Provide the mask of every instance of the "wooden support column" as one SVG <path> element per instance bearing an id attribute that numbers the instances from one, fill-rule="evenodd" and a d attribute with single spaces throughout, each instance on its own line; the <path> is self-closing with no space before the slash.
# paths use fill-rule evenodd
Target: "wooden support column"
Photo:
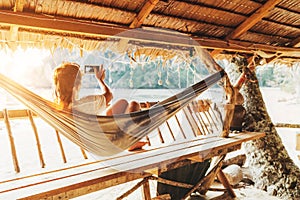
<path id="1" fill-rule="evenodd" d="M 38 153 L 40 161 L 41 167 L 44 168 L 45 166 L 45 164 L 41 148 L 41 146 L 39 138 L 37 129 L 33 119 L 33 115 L 31 111 L 29 110 L 27 110 L 27 112 L 32 128 L 33 129 L 36 141 L 37 149 L 38 149 Z"/>
<path id="2" fill-rule="evenodd" d="M 80 149 L 84 158 L 84 159 L 88 159 L 87 155 L 84 149 L 80 147 Z"/>
<path id="3" fill-rule="evenodd" d="M 14 167 L 14 168 L 17 173 L 20 172 L 20 169 L 18 161 L 17 156 L 14 140 L 12 133 L 7 110 L 8 109 L 4 109 L 3 112 L 4 120 L 7 130 L 9 138 L 11 150 L 12 156 Z"/>
<path id="4" fill-rule="evenodd" d="M 212 162 L 211 167 L 204 178 L 202 179 L 195 185 L 193 187 L 184 197 L 183 199 L 185 199 L 189 197 L 194 191 L 198 190 L 201 194 L 205 195 L 211 185 L 214 181 L 217 173 L 218 173 L 221 168 L 222 164 L 222 160 L 226 157 L 225 156 L 221 156 L 217 158 L 215 157 Z"/>
<path id="5" fill-rule="evenodd" d="M 58 131 L 56 130 L 55 129 L 57 138 L 61 153 L 64 164 L 65 163 L 67 162 L 64 150 L 62 142 Z"/>
<path id="6" fill-rule="evenodd" d="M 227 190 L 229 194 L 232 198 L 235 198 L 236 196 L 228 180 L 222 170 L 219 170 L 218 174 L 217 175 L 217 176 L 219 180 Z"/>
<path id="7" fill-rule="evenodd" d="M 143 191 L 144 199 L 147 200 L 151 200 L 151 196 L 150 189 L 149 180 L 147 179 L 148 180 L 144 182 L 143 187 Z"/>
<path id="8" fill-rule="evenodd" d="M 227 99 L 227 103 L 224 107 L 225 111 L 224 123 L 223 126 L 222 137 L 228 137 L 230 129 L 230 127 L 233 117 L 235 105 L 236 99 L 235 90 L 231 84 L 229 79 L 227 75 L 225 77 L 224 86 Z"/>
<path id="9" fill-rule="evenodd" d="M 143 180 L 139 182 L 135 185 L 129 190 L 117 198 L 115 199 L 117 200 L 121 200 L 129 195 L 140 187 L 145 183 L 149 181 L 147 180 L 149 179 L 145 178 Z"/>

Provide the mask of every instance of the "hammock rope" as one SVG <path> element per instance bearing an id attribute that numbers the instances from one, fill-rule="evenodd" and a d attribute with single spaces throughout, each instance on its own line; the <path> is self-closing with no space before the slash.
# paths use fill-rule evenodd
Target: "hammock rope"
<path id="1" fill-rule="evenodd" d="M 148 109 L 127 114 L 121 114 L 110 116 L 102 116 L 92 115 L 73 110 L 61 110 L 55 103 L 41 97 L 0 73 L 0 86 L 34 112 L 41 118 L 52 126 L 70 140 L 84 149 L 98 156 L 108 156 L 119 153 L 130 147 L 151 132 L 157 128 L 203 92 L 216 83 L 225 75 L 224 69 L 209 76 L 201 81 L 170 97 L 160 102 Z"/>

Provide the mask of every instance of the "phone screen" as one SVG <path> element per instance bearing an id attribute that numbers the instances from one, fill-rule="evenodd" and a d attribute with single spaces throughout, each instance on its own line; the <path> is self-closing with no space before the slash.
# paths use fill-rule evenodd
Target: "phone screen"
<path id="1" fill-rule="evenodd" d="M 84 68 L 84 73 L 90 74 L 88 73 L 94 73 L 96 67 L 99 71 L 99 65 L 85 65 Z"/>

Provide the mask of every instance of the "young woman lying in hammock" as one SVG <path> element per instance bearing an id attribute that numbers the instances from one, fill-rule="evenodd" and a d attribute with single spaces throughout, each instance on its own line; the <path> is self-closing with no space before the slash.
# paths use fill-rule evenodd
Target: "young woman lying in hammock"
<path id="1" fill-rule="evenodd" d="M 105 70 L 102 65 L 98 69 L 96 68 L 94 69 L 96 77 L 103 93 L 98 95 L 90 95 L 79 99 L 78 95 L 81 84 L 82 75 L 81 74 L 79 65 L 75 63 L 63 63 L 55 68 L 53 77 L 55 89 L 54 94 L 55 98 L 55 102 L 64 109 L 73 109 L 90 114 L 105 115 L 110 115 L 126 113 L 137 111 L 141 110 L 139 103 L 132 101 L 129 104 L 126 99 L 121 99 L 117 100 L 114 104 L 110 105 L 109 104 L 113 98 L 113 94 L 108 86 L 104 81 L 105 77 Z M 128 150 L 133 150 L 138 149 L 143 147 L 147 142 L 140 141 L 129 148 Z"/>

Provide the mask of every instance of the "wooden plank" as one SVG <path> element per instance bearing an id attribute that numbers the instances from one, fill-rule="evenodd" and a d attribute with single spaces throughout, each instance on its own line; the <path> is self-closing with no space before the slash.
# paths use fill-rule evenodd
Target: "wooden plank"
<path id="1" fill-rule="evenodd" d="M 256 24 L 259 21 L 269 13 L 278 3 L 282 1 L 283 0 L 269 0 L 257 10 L 243 22 L 232 32 L 227 36 L 226 35 L 226 40 L 234 39 L 237 38 L 243 34 Z"/>
<path id="2" fill-rule="evenodd" d="M 172 146 L 168 145 L 161 145 L 161 147 L 157 147 L 144 152 L 143 151 L 129 152 L 123 152 L 123 154 L 106 158 L 107 159 L 102 159 L 98 161 L 90 163 L 89 165 L 84 165 L 75 166 L 68 168 L 64 168 L 60 170 L 51 171 L 46 173 L 42 173 L 30 176 L 17 178 L 18 179 L 13 179 L 0 182 L 0 193 L 6 190 L 10 190 L 9 188 L 13 188 L 17 187 L 20 188 L 25 186 L 28 184 L 32 184 L 39 181 L 39 179 L 46 181 L 53 179 L 59 179 L 59 177 L 67 177 L 76 174 L 91 172 L 96 170 L 100 170 L 108 168 L 118 168 L 119 165 L 122 165 L 122 162 L 133 162 L 153 158 L 158 154 L 162 155 L 173 148 L 176 152 L 176 149 L 184 149 L 188 145 L 192 143 L 200 145 L 210 142 L 219 141 L 223 138 L 215 137 L 206 137 L 204 138 L 198 138 L 192 141 L 191 140 L 187 140 L 179 142 L 173 143 Z M 146 167 L 149 169 L 159 166 L 157 165 L 153 165 L 153 167 Z M 148 163 L 144 163 L 145 167 Z M 14 181 L 14 185 L 10 184 Z M 4 184 L 8 183 L 8 185 Z"/>
<path id="3" fill-rule="evenodd" d="M 208 159 L 213 157 L 215 156 L 226 155 L 228 153 L 241 149 L 241 144 L 236 144 L 236 145 L 229 147 L 225 148 L 221 148 L 221 149 L 217 147 L 218 148 L 213 148 L 206 151 L 199 152 L 199 154 L 195 156 L 188 158 L 191 160 L 197 162 L 201 162 Z"/>
<path id="4" fill-rule="evenodd" d="M 197 139 L 192 141 L 178 142 L 176 144 L 154 149 L 147 151 L 142 151 L 135 153 L 129 153 L 125 155 L 112 158 L 89 165 L 87 171 L 87 166 L 65 170 L 48 174 L 44 174 L 26 179 L 15 180 L 13 187 L 10 181 L 0 184 L 0 197 L 7 197 L 7 195 L 17 196 L 19 195 L 28 196 L 32 199 L 45 197 L 51 195 L 56 195 L 62 193 L 67 193 L 83 187 L 87 187 L 94 184 L 100 184 L 97 188 L 105 187 L 108 185 L 119 184 L 120 180 L 110 183 L 109 180 L 111 180 L 115 177 L 120 177 L 124 173 L 129 173 L 133 172 L 137 174 L 143 174 L 144 170 L 156 167 L 162 167 L 176 160 L 183 160 L 191 156 L 195 156 L 199 152 L 207 150 L 213 147 L 222 149 L 223 148 L 228 148 L 242 142 L 258 138 L 264 136 L 264 133 L 240 133 L 229 138 L 205 137 L 205 139 Z M 104 181 L 108 181 L 105 185 L 100 185 Z M 41 193 L 34 196 L 31 195 L 40 192 Z M 129 177 L 129 179 L 133 179 L 135 177 Z M 98 164 L 103 163 L 103 165 Z"/>

